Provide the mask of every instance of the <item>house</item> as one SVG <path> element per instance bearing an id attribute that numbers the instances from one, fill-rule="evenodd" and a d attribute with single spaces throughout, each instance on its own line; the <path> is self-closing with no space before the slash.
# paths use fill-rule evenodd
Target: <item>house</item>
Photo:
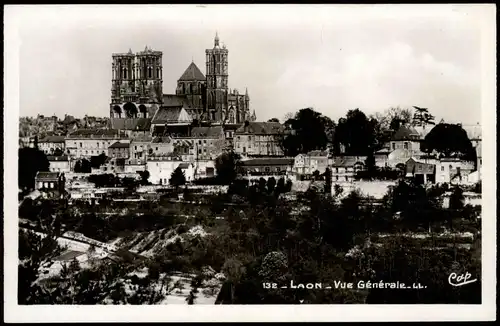
<path id="1" fill-rule="evenodd" d="M 294 159 L 294 163 L 292 171 L 296 176 L 298 178 L 305 176 L 309 176 L 313 174 L 317 170 L 320 174 L 324 173 L 329 164 L 328 153 L 327 151 L 314 150 L 306 154 L 301 154 L 297 155 Z"/>
<path id="2" fill-rule="evenodd" d="M 215 165 L 215 161 L 213 160 L 198 160 L 194 162 L 195 174 L 195 179 L 202 178 L 208 178 L 215 177 L 216 173 Z"/>
<path id="3" fill-rule="evenodd" d="M 152 155 L 159 156 L 166 155 L 171 153 L 174 152 L 174 141 L 171 137 L 167 136 L 161 136 L 159 137 L 154 137 L 151 142 L 148 148 L 148 155 Z"/>
<path id="4" fill-rule="evenodd" d="M 468 183 L 468 175 L 474 171 L 474 162 L 464 161 L 457 158 L 441 158 L 436 165 L 436 183 Z"/>
<path id="5" fill-rule="evenodd" d="M 233 137 L 233 144 L 235 152 L 241 155 L 250 157 L 263 156 L 283 156 L 284 154 L 280 142 L 281 136 L 284 131 L 284 127 L 278 122 L 252 122 L 246 121 L 243 126 L 235 130 Z"/>
<path id="6" fill-rule="evenodd" d="M 114 143 L 108 147 L 108 157 L 113 158 L 123 158 L 128 159 L 130 156 L 130 149 L 129 151 L 130 144 L 129 142 L 125 143 L 126 142 L 116 142 Z"/>
<path id="7" fill-rule="evenodd" d="M 150 174 L 149 181 L 153 184 L 168 185 L 172 174 L 176 168 L 180 166 L 185 173 L 186 181 L 192 181 L 194 178 L 195 167 L 192 164 L 182 161 L 181 157 L 171 153 L 172 154 L 161 156 L 149 156 L 146 165 L 146 169 Z"/>
<path id="8" fill-rule="evenodd" d="M 434 184 L 435 180 L 435 165 L 417 161 L 413 158 L 410 158 L 405 165 L 405 176 L 414 178 L 418 183 L 425 184 L 429 182 Z"/>
<path id="9" fill-rule="evenodd" d="M 332 180 L 332 184 L 337 183 L 346 183 L 354 181 L 357 172 L 365 169 L 366 156 L 337 156 L 332 158 L 330 163 L 331 169 Z"/>
<path id="10" fill-rule="evenodd" d="M 60 197 L 65 191 L 65 180 L 64 173 L 58 172 L 46 172 L 38 171 L 35 177 L 35 189 L 40 192 L 46 197 Z"/>
<path id="11" fill-rule="evenodd" d="M 148 135 L 149 136 L 133 137 L 131 140 L 129 150 L 130 154 L 130 158 L 133 159 L 142 161 L 145 163 L 149 154 L 150 150 L 152 154 L 152 150 L 151 144 L 152 140 L 152 137 Z"/>
<path id="12" fill-rule="evenodd" d="M 60 156 L 47 156 L 47 158 L 49 162 L 49 171 L 52 172 L 66 172 L 66 173 L 71 171 L 70 161 L 68 156 L 67 155 L 64 155 Z"/>
<path id="13" fill-rule="evenodd" d="M 224 130 L 222 126 L 212 126 L 208 127 L 196 127 L 192 128 L 190 137 L 189 137 L 192 141 L 191 143 L 193 147 L 192 150 L 195 160 L 214 160 L 218 155 L 222 153 L 226 145 L 225 140 L 225 134 Z"/>
<path id="14" fill-rule="evenodd" d="M 379 167 L 380 168 L 388 167 L 389 165 L 389 156 L 391 152 L 392 151 L 388 148 L 390 147 L 385 147 L 379 150 L 374 153 L 375 162 L 375 166 Z"/>
<path id="15" fill-rule="evenodd" d="M 421 137 L 419 133 L 413 128 L 407 126 L 403 124 L 395 133 L 391 139 L 390 144 L 390 150 L 393 151 L 398 149 L 407 150 L 412 153 L 420 152 L 420 147 Z"/>
<path id="16" fill-rule="evenodd" d="M 118 141 L 125 142 L 130 142 L 130 140 L 123 131 L 111 129 L 81 129 L 69 134 L 65 139 L 65 148 L 68 155 L 73 158 L 88 158 L 102 154 L 108 156 L 108 147 Z"/>
<path id="17" fill-rule="evenodd" d="M 241 161 L 241 166 L 244 174 L 248 176 L 274 176 L 287 175 L 287 172 L 291 172 L 293 167 L 294 162 L 294 158 L 282 157 L 271 157 L 267 158 L 254 158 Z"/>
<path id="18" fill-rule="evenodd" d="M 46 136 L 46 137 L 39 141 L 38 144 L 39 149 L 43 151 L 46 155 L 53 155 L 58 152 L 55 150 L 59 150 L 61 154 L 64 153 L 65 145 L 65 137 L 63 136 Z"/>

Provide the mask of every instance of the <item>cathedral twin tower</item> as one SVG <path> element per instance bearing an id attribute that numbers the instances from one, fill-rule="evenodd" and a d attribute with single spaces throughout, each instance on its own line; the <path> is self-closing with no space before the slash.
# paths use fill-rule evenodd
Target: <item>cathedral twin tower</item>
<path id="1" fill-rule="evenodd" d="M 135 54 L 130 51 L 123 54 L 113 54 L 110 117 L 114 119 L 126 119 L 153 118 L 157 110 L 182 107 L 190 114 L 192 119 L 197 119 L 201 121 L 209 121 L 213 123 L 240 124 L 246 121 L 255 121 L 255 112 L 250 116 L 248 91 L 240 95 L 237 90 L 230 91 L 228 87 L 228 51 L 225 46 L 220 46 L 219 38 L 216 34 L 213 49 L 206 49 L 206 77 L 199 69 L 193 61 L 178 80 L 175 95 L 162 94 L 163 73 L 162 68 L 162 52 L 146 48 L 142 51 Z"/>

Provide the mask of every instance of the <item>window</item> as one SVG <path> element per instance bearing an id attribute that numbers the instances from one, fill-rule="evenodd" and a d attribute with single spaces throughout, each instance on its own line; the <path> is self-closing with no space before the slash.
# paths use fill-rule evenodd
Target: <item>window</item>
<path id="1" fill-rule="evenodd" d="M 100 143 L 97 143 L 97 148 L 100 148 Z"/>
<path id="2" fill-rule="evenodd" d="M 396 145 L 393 141 L 392 146 L 392 150 L 395 150 L 396 146 Z"/>
<path id="3" fill-rule="evenodd" d="M 84 147 L 83 146 L 82 142 L 80 142 L 80 148 Z"/>
<path id="4" fill-rule="evenodd" d="M 206 148 L 204 148 L 203 150 L 203 154 L 204 152 L 206 155 L 207 150 L 206 152 Z"/>
<path id="5" fill-rule="evenodd" d="M 49 185 L 50 188 L 54 188 L 54 182 L 50 182 Z"/>
<path id="6" fill-rule="evenodd" d="M 408 143 L 406 142 L 404 142 L 404 149 L 408 149 Z"/>
<path id="7" fill-rule="evenodd" d="M 198 144 L 201 145 L 202 143 L 201 139 L 200 141 L 199 139 Z"/>
<path id="8" fill-rule="evenodd" d="M 281 170 L 280 166 L 279 168 L 278 166 L 276 169 L 277 172 L 280 172 Z"/>
<path id="9" fill-rule="evenodd" d="M 444 171 L 444 166 L 441 166 L 441 171 Z"/>
<path id="10" fill-rule="evenodd" d="M 204 142 L 202 143 L 207 144 L 207 141 L 205 140 L 202 141 Z"/>
<path id="11" fill-rule="evenodd" d="M 270 167 L 265 167 L 265 172 L 270 172 Z"/>
<path id="12" fill-rule="evenodd" d="M 137 151 L 137 146 L 135 146 L 135 150 Z"/>
<path id="13" fill-rule="evenodd" d="M 156 147 L 156 151 L 158 151 L 158 147 Z"/>
<path id="14" fill-rule="evenodd" d="M 48 182 L 44 182 L 44 188 L 48 188 Z"/>

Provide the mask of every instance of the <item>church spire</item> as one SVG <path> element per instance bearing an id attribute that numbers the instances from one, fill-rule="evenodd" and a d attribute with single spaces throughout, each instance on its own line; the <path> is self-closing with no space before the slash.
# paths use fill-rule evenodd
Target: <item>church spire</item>
<path id="1" fill-rule="evenodd" d="M 216 35 L 214 41 L 214 46 L 217 47 L 219 46 L 219 38 L 218 33 L 216 30 Z"/>

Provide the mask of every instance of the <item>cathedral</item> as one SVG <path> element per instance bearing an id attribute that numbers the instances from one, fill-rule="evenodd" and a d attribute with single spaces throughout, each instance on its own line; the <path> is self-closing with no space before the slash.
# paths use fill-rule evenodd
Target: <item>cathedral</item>
<path id="1" fill-rule="evenodd" d="M 185 71 L 177 81 L 175 94 L 163 94 L 162 89 L 163 83 L 162 52 L 153 50 L 147 47 L 142 51 L 134 54 L 130 49 L 128 53 L 113 54 L 111 99 L 110 110 L 111 126 L 115 129 L 135 129 L 148 127 L 152 129 L 165 130 L 177 126 L 189 126 L 196 121 L 201 124 L 232 126 L 238 126 L 247 121 L 256 121 L 255 111 L 250 115 L 250 101 L 248 90 L 243 94 L 234 89 L 230 91 L 228 80 L 228 50 L 225 45 L 221 46 L 219 38 L 216 33 L 213 48 L 205 50 L 206 58 L 206 75 L 203 74 L 195 63 L 191 62 Z"/>

